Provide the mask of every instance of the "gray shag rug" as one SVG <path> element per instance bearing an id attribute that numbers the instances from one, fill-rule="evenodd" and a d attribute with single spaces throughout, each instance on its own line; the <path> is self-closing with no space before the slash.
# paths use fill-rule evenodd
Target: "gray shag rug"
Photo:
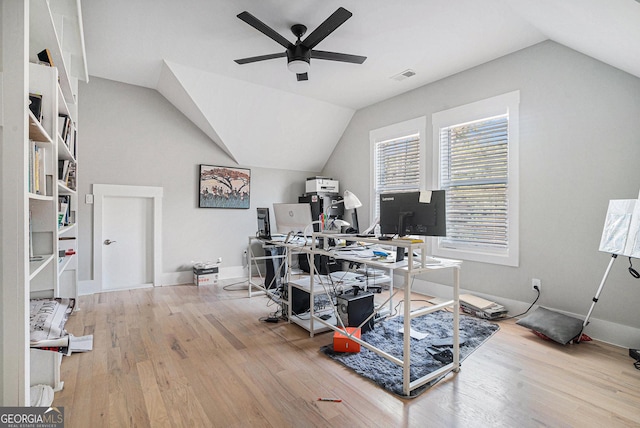
<path id="1" fill-rule="evenodd" d="M 452 362 L 452 346 L 445 343 L 453 337 L 452 328 L 453 313 L 442 310 L 412 319 L 411 326 L 414 331 L 428 334 L 428 336 L 420 340 L 411 337 L 411 354 L 410 375 L 411 381 L 424 376 Z M 332 344 L 321 348 L 321 352 L 389 391 L 406 398 L 402 390 L 402 368 L 394 363 L 362 346 L 359 353 L 349 353 L 335 352 Z M 403 357 L 403 335 L 399 330 L 403 325 L 403 316 L 398 316 L 376 324 L 374 329 L 362 334 L 362 340 L 398 358 Z M 500 327 L 496 324 L 482 319 L 460 314 L 460 362 L 495 333 Z M 442 377 L 411 391 L 410 397 L 416 397 L 441 379 Z"/>

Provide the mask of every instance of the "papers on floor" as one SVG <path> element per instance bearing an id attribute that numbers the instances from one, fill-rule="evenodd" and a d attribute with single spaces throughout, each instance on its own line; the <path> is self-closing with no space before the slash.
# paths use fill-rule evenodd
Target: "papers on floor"
<path id="1" fill-rule="evenodd" d="M 420 332 L 411 328 L 410 329 L 410 337 L 415 339 L 417 340 L 421 340 L 429 336 L 429 333 L 424 332 Z M 402 327 L 397 331 L 399 332 L 403 334 L 404 334 L 404 327 Z"/>
<path id="2" fill-rule="evenodd" d="M 85 352 L 92 351 L 93 345 L 93 335 L 89 335 L 78 337 L 71 335 L 69 337 L 69 348 L 70 352 Z"/>
<path id="3" fill-rule="evenodd" d="M 89 335 L 78 337 L 73 336 L 66 331 L 65 326 L 69 316 L 73 311 L 75 304 L 75 299 L 56 298 L 54 299 L 32 299 L 30 302 L 30 347 L 35 349 L 58 352 L 68 356 L 73 352 L 84 352 L 91 351 L 93 347 L 93 335 Z"/>
<path id="4" fill-rule="evenodd" d="M 496 319 L 506 317 L 508 312 L 504 306 L 470 294 L 464 294 L 459 296 L 460 304 L 460 308 L 466 313 L 468 313 L 484 319 Z"/>
<path id="5" fill-rule="evenodd" d="M 30 338 L 31 346 L 65 346 L 61 344 L 50 342 L 60 339 L 64 339 L 67 333 L 64 328 L 65 324 L 75 305 L 75 299 L 54 298 L 56 299 L 32 299 L 30 302 Z"/>

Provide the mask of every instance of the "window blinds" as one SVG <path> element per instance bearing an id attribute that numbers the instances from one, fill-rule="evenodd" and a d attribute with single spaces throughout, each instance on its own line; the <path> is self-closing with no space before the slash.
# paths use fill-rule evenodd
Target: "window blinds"
<path id="1" fill-rule="evenodd" d="M 376 216 L 379 215 L 379 194 L 386 192 L 408 190 L 418 190 L 420 187 L 420 144 L 419 133 L 375 143 L 375 157 L 374 161 L 375 175 L 375 188 L 376 192 L 375 210 Z"/>
<path id="2" fill-rule="evenodd" d="M 508 178 L 508 114 L 440 129 L 441 171 L 441 187 L 446 190 L 447 206 L 447 235 L 440 243 L 445 247 L 472 247 L 499 251 L 508 249 L 508 205 L 507 200 Z"/>

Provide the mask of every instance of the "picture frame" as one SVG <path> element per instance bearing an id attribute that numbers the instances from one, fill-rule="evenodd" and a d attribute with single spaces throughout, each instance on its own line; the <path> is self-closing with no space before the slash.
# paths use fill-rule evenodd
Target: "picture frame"
<path id="1" fill-rule="evenodd" d="M 200 164 L 198 192 L 199 208 L 206 208 L 241 209 L 250 209 L 250 189 L 251 173 L 250 169 L 222 166 Z"/>

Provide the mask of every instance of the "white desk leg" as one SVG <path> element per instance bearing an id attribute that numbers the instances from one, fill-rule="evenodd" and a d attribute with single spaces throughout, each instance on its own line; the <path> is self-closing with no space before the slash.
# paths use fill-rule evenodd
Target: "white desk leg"
<path id="1" fill-rule="evenodd" d="M 252 296 L 252 268 L 251 263 L 253 258 L 252 245 L 252 239 L 250 236 L 248 242 L 247 254 L 247 258 L 248 258 L 247 262 L 248 274 L 247 272 L 248 278 L 248 297 L 251 298 Z"/>
<path id="2" fill-rule="evenodd" d="M 310 287 L 309 292 L 310 306 L 309 310 L 310 316 L 309 324 L 310 330 L 310 337 L 314 337 L 314 313 L 315 299 L 314 295 L 315 283 L 315 276 L 316 272 L 315 267 L 315 255 L 311 255 L 307 253 L 309 269 L 310 269 Z"/>
<path id="3" fill-rule="evenodd" d="M 287 292 L 287 319 L 289 323 L 291 323 L 292 315 L 292 300 L 293 302 L 292 296 L 291 273 L 291 252 L 289 248 L 285 248 L 286 256 L 287 267 L 285 277 L 286 282 L 288 291 Z"/>
<path id="4" fill-rule="evenodd" d="M 290 282 L 288 282 L 287 285 L 287 290 L 288 288 L 287 295 L 287 317 L 288 323 L 292 323 L 292 297 L 291 299 L 292 293 L 292 286 Z"/>
<path id="5" fill-rule="evenodd" d="M 459 333 L 459 320 L 460 316 L 459 314 L 460 310 L 459 299 L 459 286 L 460 266 L 453 267 L 453 272 L 454 288 L 453 292 L 454 294 L 453 298 L 454 302 L 453 309 L 453 368 L 454 372 L 458 372 L 460 370 L 459 357 L 459 344 L 460 340 Z"/>
<path id="6" fill-rule="evenodd" d="M 404 283 L 404 316 L 403 325 L 404 329 L 403 340 L 403 392 L 406 396 L 410 396 L 410 350 L 411 346 L 410 342 L 411 312 L 411 284 L 409 278 L 409 273 L 403 273 Z"/>
<path id="7" fill-rule="evenodd" d="M 393 314 L 393 305 L 394 285 L 395 281 L 394 277 L 395 277 L 393 269 L 389 269 L 387 273 L 390 275 L 391 279 L 390 284 L 389 305 L 389 316 L 390 318 Z"/>

